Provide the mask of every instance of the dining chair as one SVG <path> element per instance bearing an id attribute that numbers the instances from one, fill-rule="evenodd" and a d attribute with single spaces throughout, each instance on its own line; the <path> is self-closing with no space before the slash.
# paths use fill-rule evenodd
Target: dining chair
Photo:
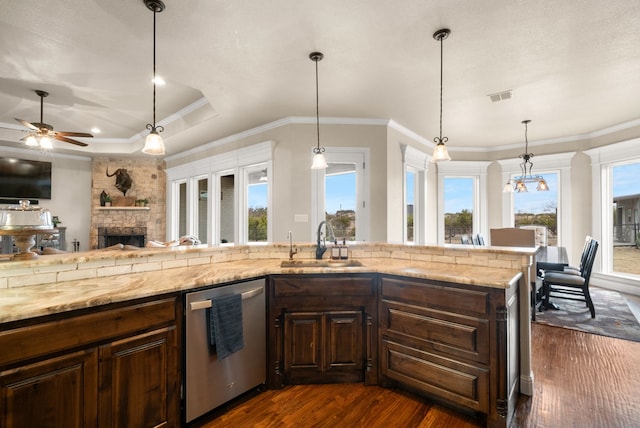
<path id="1" fill-rule="evenodd" d="M 593 238 L 591 236 L 587 235 L 585 239 L 585 242 L 583 246 L 583 250 L 580 258 L 580 262 L 578 266 L 565 266 L 563 272 L 572 274 L 580 275 L 580 272 L 586 260 L 590 246 L 590 244 Z"/>
<path id="2" fill-rule="evenodd" d="M 477 241 L 477 245 L 481 246 L 485 246 L 486 244 L 486 242 L 484 234 L 480 233 L 479 232 L 476 236 Z"/>
<path id="3" fill-rule="evenodd" d="M 461 243 L 466 245 L 470 245 L 471 243 L 471 241 L 468 235 L 462 235 L 461 238 Z"/>
<path id="4" fill-rule="evenodd" d="M 549 308 L 550 297 L 579 301 L 584 301 L 589 309 L 591 314 L 591 318 L 595 318 L 595 308 L 589 290 L 589 283 L 592 270 L 599 244 L 597 240 L 591 239 L 589 243 L 584 263 L 581 267 L 579 275 L 556 271 L 545 272 L 543 279 L 543 308 Z"/>

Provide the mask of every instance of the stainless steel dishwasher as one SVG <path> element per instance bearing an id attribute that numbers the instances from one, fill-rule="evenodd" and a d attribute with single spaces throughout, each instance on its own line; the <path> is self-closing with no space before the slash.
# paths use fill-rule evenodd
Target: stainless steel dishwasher
<path id="1" fill-rule="evenodd" d="M 265 279 L 258 279 L 185 294 L 185 419 L 189 422 L 247 391 L 266 382 L 266 366 Z M 211 307 L 211 299 L 237 293 L 242 294 L 242 307 L 244 348 L 221 360 L 210 349 L 208 337 L 206 308 Z"/>

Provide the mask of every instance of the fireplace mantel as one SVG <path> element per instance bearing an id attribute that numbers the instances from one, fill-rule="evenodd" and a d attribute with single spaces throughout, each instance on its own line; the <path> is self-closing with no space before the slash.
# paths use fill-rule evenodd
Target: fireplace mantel
<path id="1" fill-rule="evenodd" d="M 122 206 L 117 207 L 111 206 L 112 207 L 107 207 L 99 206 L 101 207 L 96 207 L 96 210 L 102 211 L 103 210 L 150 210 L 150 207 L 140 207 L 130 206 L 120 207 Z"/>

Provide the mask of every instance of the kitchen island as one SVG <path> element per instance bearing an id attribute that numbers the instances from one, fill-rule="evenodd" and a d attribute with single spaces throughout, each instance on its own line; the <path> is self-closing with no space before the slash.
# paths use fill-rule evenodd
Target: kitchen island
<path id="1" fill-rule="evenodd" d="M 175 358 L 179 353 L 179 340 L 181 316 L 180 297 L 183 292 L 209 286 L 260 277 L 300 275 L 329 276 L 373 274 L 377 285 L 383 278 L 400 278 L 415 289 L 459 290 L 485 297 L 487 317 L 471 314 L 484 325 L 477 332 L 483 338 L 480 374 L 477 380 L 457 388 L 461 392 L 473 391 L 479 399 L 475 405 L 458 399 L 452 402 L 487 415 L 487 425 L 505 426 L 509 413 L 509 403 L 531 374 L 527 368 L 528 342 L 522 340 L 522 319 L 528 324 L 528 310 L 519 313 L 518 308 L 528 308 L 528 292 L 518 293 L 519 282 L 524 284 L 535 253 L 534 249 L 509 249 L 442 247 L 410 247 L 386 244 L 371 244 L 352 246 L 351 255 L 363 264 L 357 267 L 318 267 L 282 268 L 279 263 L 288 257 L 288 246 L 276 244 L 262 247 L 154 249 L 110 252 L 106 251 L 43 257 L 35 262 L 11 262 L 0 264 L 0 272 L 6 288 L 0 289 L 0 319 L 3 331 L 0 335 L 0 348 L 13 345 L 11 333 L 51 323 L 49 327 L 95 313 L 106 316 L 106 320 L 112 319 L 109 311 L 127 310 L 137 314 L 149 305 L 161 304 L 163 315 L 129 331 L 110 333 L 93 339 L 82 352 L 107 352 L 117 340 L 130 333 L 132 337 L 160 335 L 149 343 L 158 344 L 162 356 Z M 0 363 L 4 374 L 16 369 L 23 360 L 9 359 Z M 300 252 L 296 258 L 313 258 L 314 245 L 298 245 Z M 433 354 L 429 359 L 442 358 L 438 350 L 421 349 L 419 343 L 412 343 L 417 352 Z M 175 379 L 166 378 L 160 386 L 170 393 L 175 393 Z M 380 382 L 404 382 L 396 376 L 388 376 L 382 368 Z M 383 337 L 393 348 L 398 340 L 391 331 Z M 166 376 L 179 376 L 176 362 Z M 376 357 L 376 367 L 384 361 L 409 361 Z M 413 314 L 431 320 L 433 313 Z M 110 402 L 100 398 L 91 408 Z M 432 381 L 425 392 L 431 396 L 434 390 Z M 427 338 L 427 346 L 434 346 L 434 338 Z M 459 364 L 467 364 L 468 356 L 462 356 Z M 73 350 L 75 345 L 71 344 L 64 349 Z M 99 366 L 100 374 L 108 369 Z M 114 375 L 102 379 L 117 379 Z M 375 334 L 376 343 L 382 338 Z"/>

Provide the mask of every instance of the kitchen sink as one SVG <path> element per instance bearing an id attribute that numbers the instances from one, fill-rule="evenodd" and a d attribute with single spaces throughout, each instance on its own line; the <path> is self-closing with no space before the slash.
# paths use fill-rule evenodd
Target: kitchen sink
<path id="1" fill-rule="evenodd" d="M 320 267 L 325 268 L 336 268 L 355 267 L 359 267 L 363 266 L 360 261 L 351 259 L 347 260 L 318 260 L 312 259 L 302 260 L 285 260 L 281 262 L 281 267 L 286 268 Z"/>

